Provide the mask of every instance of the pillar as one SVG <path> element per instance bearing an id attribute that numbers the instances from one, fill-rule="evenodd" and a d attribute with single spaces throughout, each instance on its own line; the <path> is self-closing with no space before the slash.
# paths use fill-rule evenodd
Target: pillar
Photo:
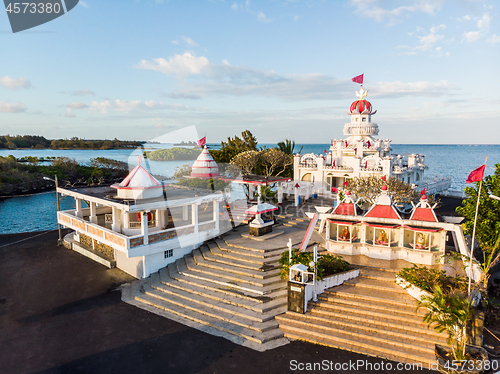
<path id="1" fill-rule="evenodd" d="M 81 199 L 77 198 L 75 198 L 75 204 L 76 206 L 75 215 L 80 218 L 83 218 L 82 201 Z"/>
<path id="2" fill-rule="evenodd" d="M 192 225 L 194 225 L 194 232 L 196 235 L 199 231 L 198 222 L 198 203 L 194 203 L 193 205 L 192 203 Z"/>
<path id="3" fill-rule="evenodd" d="M 141 212 L 142 217 L 141 218 L 141 234 L 144 238 L 143 240 L 143 244 L 145 245 L 149 244 L 148 235 L 149 237 L 148 226 L 148 213 L 147 211 L 145 212 Z"/>
<path id="4" fill-rule="evenodd" d="M 249 183 L 249 200 L 253 200 L 254 198 L 254 188 L 253 184 Z"/>
<path id="5" fill-rule="evenodd" d="M 116 207 L 112 207 L 112 222 L 111 229 L 116 232 L 121 232 L 120 221 L 120 215 L 121 211 Z"/>
<path id="6" fill-rule="evenodd" d="M 215 229 L 218 230 L 219 230 L 220 222 L 219 205 L 219 201 L 217 200 L 213 202 L 213 218 L 215 222 Z"/>
<path id="7" fill-rule="evenodd" d="M 282 183 L 280 182 L 278 182 L 277 192 L 278 196 L 278 204 L 282 204 L 283 196 L 283 190 Z"/>
<path id="8" fill-rule="evenodd" d="M 92 223 L 96 224 L 98 223 L 97 218 L 96 203 L 94 202 L 90 202 L 90 212 L 89 221 Z"/>
<path id="9" fill-rule="evenodd" d="M 182 220 L 187 221 L 189 218 L 189 214 L 188 205 L 184 205 L 182 208 L 183 216 Z"/>

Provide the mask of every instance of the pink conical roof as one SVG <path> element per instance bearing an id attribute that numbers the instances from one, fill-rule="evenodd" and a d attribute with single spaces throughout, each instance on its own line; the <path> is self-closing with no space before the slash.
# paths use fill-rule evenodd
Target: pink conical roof
<path id="1" fill-rule="evenodd" d="M 215 161 L 208 151 L 206 145 L 203 150 L 200 154 L 197 159 L 194 163 L 192 167 L 192 171 L 191 176 L 194 177 L 206 178 L 209 177 L 215 177 L 220 175 L 217 163 Z"/>
<path id="2" fill-rule="evenodd" d="M 161 186 L 157 179 L 152 176 L 149 172 L 142 167 L 139 163 L 128 175 L 118 186 L 124 188 L 126 187 L 131 188 L 149 188 L 154 187 Z"/>

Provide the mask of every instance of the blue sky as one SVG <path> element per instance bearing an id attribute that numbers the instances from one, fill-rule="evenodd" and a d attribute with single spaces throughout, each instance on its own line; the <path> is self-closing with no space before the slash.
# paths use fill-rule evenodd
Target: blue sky
<path id="1" fill-rule="evenodd" d="M 89 139 L 108 138 L 145 140 L 194 125 L 201 136 L 206 134 L 208 142 L 218 142 L 248 129 L 257 136 L 260 143 L 274 143 L 288 138 L 300 143 L 326 143 L 335 138 L 343 138 L 342 130 L 349 117 L 346 112 L 360 86 L 350 81 L 352 77 L 364 73 L 368 99 L 378 111 L 372 119 L 380 128 L 379 137 L 398 143 L 447 144 L 500 143 L 499 57 L 500 52 L 499 4 L 495 1 L 458 0 L 454 1 L 407 0 L 293 1 L 101 1 L 83 0 L 69 13 L 52 22 L 12 35 L 6 12 L 0 12 L 0 134 L 38 134 L 51 139 L 76 136 Z"/>

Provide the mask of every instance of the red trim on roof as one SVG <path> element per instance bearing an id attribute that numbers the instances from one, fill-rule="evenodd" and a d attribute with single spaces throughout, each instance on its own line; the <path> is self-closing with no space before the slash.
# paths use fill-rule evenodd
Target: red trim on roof
<path id="1" fill-rule="evenodd" d="M 118 184 L 115 184 L 110 186 L 111 188 L 125 190 L 142 190 L 156 188 L 162 188 L 162 186 L 160 185 L 144 187 L 123 187 Z"/>
<path id="2" fill-rule="evenodd" d="M 431 208 L 427 208 L 417 207 L 412 214 L 410 219 L 413 220 L 421 221 L 434 222 L 438 222 Z"/>
<path id="3" fill-rule="evenodd" d="M 258 212 L 254 212 L 247 210 L 246 209 L 245 213 L 253 215 L 261 214 L 276 210 L 279 208 L 277 207 L 275 208 L 266 210 Z"/>
<path id="4" fill-rule="evenodd" d="M 439 228 L 421 227 L 408 225 L 404 225 L 404 227 L 410 230 L 415 231 L 434 232 L 438 232 L 443 230 L 443 228 Z"/>
<path id="5" fill-rule="evenodd" d="M 366 213 L 365 217 L 382 218 L 397 219 L 401 219 L 397 212 L 396 212 L 392 206 L 388 205 L 376 205 Z"/>
<path id="6" fill-rule="evenodd" d="M 331 219 L 327 219 L 329 222 L 337 224 L 350 225 L 352 225 L 360 223 L 360 221 L 347 221 Z"/>
<path id="7" fill-rule="evenodd" d="M 216 177 L 220 175 L 219 173 L 191 173 L 191 177 L 206 178 Z"/>
<path id="8" fill-rule="evenodd" d="M 397 228 L 401 226 L 402 225 L 396 224 L 386 224 L 378 223 L 366 222 L 362 222 L 365 224 L 371 227 L 386 228 Z"/>

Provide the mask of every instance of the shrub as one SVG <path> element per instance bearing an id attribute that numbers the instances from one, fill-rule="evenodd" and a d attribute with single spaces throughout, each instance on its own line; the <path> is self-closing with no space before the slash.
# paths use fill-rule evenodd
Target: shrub
<path id="1" fill-rule="evenodd" d="M 325 254 L 327 255 L 318 256 L 317 267 L 317 279 L 321 280 L 326 276 L 332 275 L 349 270 L 350 268 L 350 263 L 346 261 L 339 256 L 334 254 Z M 313 261 L 313 253 L 309 252 L 298 251 L 298 249 L 292 249 L 291 261 L 290 262 L 288 249 L 284 252 L 279 260 L 280 268 L 281 266 L 280 275 L 282 279 L 288 279 L 290 266 L 297 264 L 302 264 L 306 266 L 309 272 L 315 271 L 308 264 Z"/>
<path id="2" fill-rule="evenodd" d="M 447 294 L 454 290 L 467 293 L 468 283 L 467 279 L 457 274 L 455 277 L 448 276 L 444 270 L 430 269 L 424 266 L 418 266 L 414 264 L 409 268 L 403 268 L 398 272 L 398 276 L 415 286 L 430 293 L 434 293 L 437 285 L 441 288 L 445 294 Z"/>

